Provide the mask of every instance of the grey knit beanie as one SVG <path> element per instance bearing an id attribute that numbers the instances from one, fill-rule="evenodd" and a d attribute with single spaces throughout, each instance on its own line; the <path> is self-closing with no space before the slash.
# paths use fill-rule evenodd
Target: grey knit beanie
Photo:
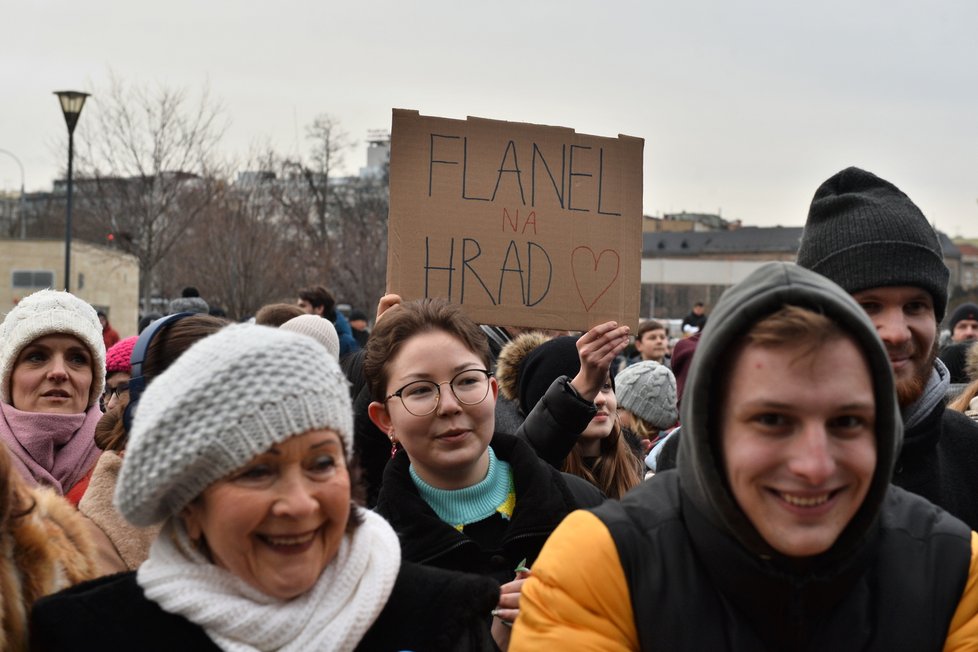
<path id="1" fill-rule="evenodd" d="M 678 418 L 676 379 L 671 371 L 665 366 L 654 361 L 642 361 L 627 367 L 617 374 L 615 393 L 619 406 L 629 411 L 661 430 L 675 425 Z"/>
<path id="2" fill-rule="evenodd" d="M 196 343 L 148 386 L 139 403 L 115 493 L 115 504 L 126 519 L 139 527 L 154 524 L 177 514 L 209 485 L 235 471 L 276 444 L 313 429 L 332 429 L 341 436 L 348 460 L 352 452 L 352 411 L 348 384 L 335 359 L 319 343 L 309 337 L 264 326 L 242 324 L 230 326 Z"/>
<path id="3" fill-rule="evenodd" d="M 870 288 L 892 286 L 910 286 L 922 288 L 932 295 L 937 322 L 943 319 L 947 304 L 949 273 L 936 232 L 916 205 L 894 185 L 864 170 L 850 167 L 829 178 L 817 189 L 811 204 L 797 258 L 797 263 L 830 279 L 851 294 Z"/>
<path id="4" fill-rule="evenodd" d="M 167 314 L 176 314 L 182 312 L 188 312 L 194 314 L 207 314 L 209 311 L 209 306 L 205 300 L 199 297 L 182 297 L 169 301 Z"/>
<path id="5" fill-rule="evenodd" d="M 340 344 L 335 327 L 329 320 L 313 314 L 305 314 L 286 320 L 279 328 L 283 330 L 299 333 L 314 338 L 332 354 L 334 358 L 339 359 Z"/>
<path id="6" fill-rule="evenodd" d="M 23 348 L 40 337 L 55 334 L 67 334 L 78 338 L 91 352 L 93 363 L 93 378 L 87 405 L 91 407 L 97 402 L 104 389 L 106 352 L 102 335 L 102 327 L 95 309 L 85 301 L 66 291 L 41 290 L 24 298 L 8 313 L 0 326 L 0 400 L 11 405 L 11 377 L 16 360 Z"/>

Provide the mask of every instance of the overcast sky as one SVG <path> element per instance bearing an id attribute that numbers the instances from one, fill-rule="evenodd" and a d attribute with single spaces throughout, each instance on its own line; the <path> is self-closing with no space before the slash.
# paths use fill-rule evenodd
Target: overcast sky
<path id="1" fill-rule="evenodd" d="M 227 155 L 244 157 L 253 146 L 268 144 L 286 153 L 301 147 L 302 128 L 318 113 L 330 112 L 361 143 L 368 129 L 389 129 L 392 107 L 418 109 L 422 114 L 461 118 L 467 115 L 565 126 L 608 137 L 623 133 L 644 138 L 644 213 L 721 211 L 724 217 L 758 225 L 802 225 L 814 190 L 828 176 L 849 165 L 861 166 L 899 185 L 948 235 L 978 237 L 978 0 L 824 0 L 804 3 L 784 0 L 585 1 L 323 2 L 229 0 L 152 2 L 35 0 L 6 3 L 0 53 L 0 148 L 13 152 L 24 164 L 27 190 L 47 189 L 64 165 L 64 122 L 52 90 L 105 90 L 111 72 L 128 83 L 186 87 L 193 95 L 206 83 L 225 106 L 230 125 L 223 140 Z M 11 158 L 0 153 L 0 191 L 19 188 L 21 173 Z M 360 147 L 347 158 L 352 172 L 366 161 Z M 83 111 L 77 133 L 86 127 Z"/>

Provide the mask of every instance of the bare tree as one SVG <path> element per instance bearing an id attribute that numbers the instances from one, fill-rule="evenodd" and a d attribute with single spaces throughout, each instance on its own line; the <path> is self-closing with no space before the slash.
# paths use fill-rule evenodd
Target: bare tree
<path id="1" fill-rule="evenodd" d="M 95 93 L 79 149 L 78 161 L 80 222 L 78 235 L 100 241 L 109 233 L 113 233 L 118 246 L 136 256 L 140 262 L 140 294 L 146 307 L 158 285 L 155 274 L 160 264 L 193 224 L 203 216 L 219 198 L 226 186 L 216 166 L 216 151 L 225 127 L 222 107 L 203 89 L 198 100 L 192 101 L 184 89 L 128 86 L 113 76 L 110 88 Z"/>
<path id="2" fill-rule="evenodd" d="M 350 179 L 337 194 L 338 217 L 329 272 L 330 282 L 337 297 L 369 313 L 386 290 L 387 238 L 387 225 L 389 206 L 389 187 L 385 174 L 384 178 Z"/>

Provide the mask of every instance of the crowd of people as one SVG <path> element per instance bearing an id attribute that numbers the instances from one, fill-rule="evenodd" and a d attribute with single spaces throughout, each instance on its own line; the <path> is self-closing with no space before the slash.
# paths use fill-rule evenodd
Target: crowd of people
<path id="1" fill-rule="evenodd" d="M 407 301 L 393 294 L 381 298 L 372 326 L 360 310 L 345 315 L 323 285 L 301 289 L 294 300 L 266 305 L 247 323 L 231 324 L 189 287 L 163 315 L 147 315 L 138 336 L 121 339 L 104 315 L 70 293 L 45 289 L 21 300 L 0 322 L 0 650 L 542 650 L 548 648 L 607 650 L 978 650 L 978 321 L 978 306 L 965 302 L 948 311 L 948 273 L 934 229 L 905 192 L 866 171 L 851 167 L 829 178 L 815 192 L 796 263 L 768 263 L 725 292 L 709 313 L 697 302 L 672 342 L 663 322 L 648 320 L 637 329 L 606 321 L 581 334 L 475 323 L 459 306 L 437 298 Z"/>

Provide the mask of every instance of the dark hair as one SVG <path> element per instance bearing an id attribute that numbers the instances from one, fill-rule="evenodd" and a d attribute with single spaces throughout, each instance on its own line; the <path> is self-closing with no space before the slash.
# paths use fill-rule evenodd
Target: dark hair
<path id="1" fill-rule="evenodd" d="M 660 330 L 666 331 L 665 325 L 658 321 L 650 319 L 642 322 L 641 323 L 635 334 L 635 341 L 640 341 L 645 333 Z"/>
<path id="2" fill-rule="evenodd" d="M 331 292 L 321 285 L 317 285 L 301 289 L 298 294 L 300 299 L 309 303 L 314 308 L 323 307 L 323 317 L 324 317 L 335 323 L 336 319 L 335 303 L 335 299 Z"/>
<path id="3" fill-rule="evenodd" d="M 434 331 L 442 331 L 458 339 L 484 363 L 487 369 L 491 368 L 491 358 L 487 339 L 481 328 L 456 305 L 445 300 L 428 298 L 401 304 L 389 310 L 377 323 L 367 343 L 363 366 L 363 372 L 368 384 L 372 398 L 377 401 L 383 401 L 386 391 L 389 364 L 397 355 L 403 343 L 414 335 Z"/>
<path id="4" fill-rule="evenodd" d="M 255 323 L 259 325 L 265 325 L 277 328 L 286 322 L 295 317 L 305 314 L 303 310 L 294 304 L 282 303 L 275 303 L 266 305 L 259 309 L 255 317 Z"/>
<path id="5" fill-rule="evenodd" d="M 228 324 L 228 321 L 207 315 L 197 314 L 180 319 L 158 334 L 149 345 L 142 368 L 142 374 L 147 383 L 167 369 L 170 365 L 197 341 L 216 332 Z M 96 426 L 95 443 L 101 450 L 123 451 L 126 445 L 128 434 L 125 428 L 123 416 L 126 406 L 120 404 L 105 414 Z"/>
<path id="6" fill-rule="evenodd" d="M 200 294 L 197 288 L 193 286 L 188 286 L 183 289 L 181 295 L 184 298 L 196 297 L 200 297 Z"/>

